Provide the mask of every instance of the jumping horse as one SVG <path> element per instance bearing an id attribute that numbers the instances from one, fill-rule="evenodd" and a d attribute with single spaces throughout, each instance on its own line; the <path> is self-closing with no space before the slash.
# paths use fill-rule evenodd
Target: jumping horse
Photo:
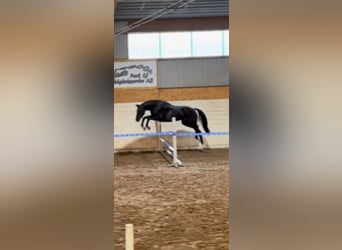
<path id="1" fill-rule="evenodd" d="M 136 122 L 139 122 L 142 117 L 141 126 L 144 129 L 150 129 L 149 125 L 149 121 L 152 120 L 162 122 L 171 122 L 174 116 L 178 122 L 180 119 L 183 125 L 194 129 L 196 133 L 201 133 L 201 130 L 199 129 L 198 122 L 201 122 L 205 132 L 209 133 L 208 123 L 207 118 L 204 112 L 197 108 L 193 108 L 186 106 L 175 106 L 165 101 L 159 100 L 149 100 L 141 104 L 137 104 Z M 196 134 L 195 138 L 200 140 L 200 141 L 203 146 L 203 139 L 201 135 L 197 136 Z M 150 111 L 152 115 L 145 116 L 145 111 Z"/>

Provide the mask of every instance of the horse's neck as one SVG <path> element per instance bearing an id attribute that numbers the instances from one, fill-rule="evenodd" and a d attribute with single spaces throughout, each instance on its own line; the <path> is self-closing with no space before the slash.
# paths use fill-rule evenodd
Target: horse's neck
<path id="1" fill-rule="evenodd" d="M 144 104 L 143 109 L 146 110 L 152 110 L 152 109 L 155 105 L 151 103 L 146 103 L 148 104 Z"/>
<path id="2" fill-rule="evenodd" d="M 160 104 L 161 103 L 154 101 L 150 101 L 152 102 L 147 102 L 143 104 L 143 108 L 146 110 L 152 110 L 159 106 Z"/>

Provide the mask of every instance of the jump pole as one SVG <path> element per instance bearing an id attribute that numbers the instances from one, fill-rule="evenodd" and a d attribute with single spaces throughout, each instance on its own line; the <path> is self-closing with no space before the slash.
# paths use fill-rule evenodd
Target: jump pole
<path id="1" fill-rule="evenodd" d="M 134 250 L 134 229 L 133 224 L 126 224 L 125 227 L 125 249 L 128 250 Z"/>

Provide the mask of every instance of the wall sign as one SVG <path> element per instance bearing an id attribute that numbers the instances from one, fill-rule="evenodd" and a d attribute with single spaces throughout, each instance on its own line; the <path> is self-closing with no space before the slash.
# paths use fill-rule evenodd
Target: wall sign
<path id="1" fill-rule="evenodd" d="M 156 65 L 156 61 L 128 61 L 126 62 L 114 62 L 114 88 L 127 87 L 157 87 Z"/>

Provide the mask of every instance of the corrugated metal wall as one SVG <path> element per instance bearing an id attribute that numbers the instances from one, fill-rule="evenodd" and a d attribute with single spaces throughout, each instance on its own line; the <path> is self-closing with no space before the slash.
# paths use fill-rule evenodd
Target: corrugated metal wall
<path id="1" fill-rule="evenodd" d="M 159 59 L 157 62 L 157 69 L 158 87 L 161 88 L 188 87 L 216 86 L 229 85 L 229 61 L 228 57 L 208 57 L 206 58 L 195 58 L 173 59 Z"/>
<path id="2" fill-rule="evenodd" d="M 115 59 L 127 59 L 128 57 L 128 46 L 127 35 L 125 34 L 117 37 L 115 37 L 114 56 Z M 128 22 L 126 21 L 115 21 L 114 24 L 114 30 L 116 31 L 128 25 Z"/>

